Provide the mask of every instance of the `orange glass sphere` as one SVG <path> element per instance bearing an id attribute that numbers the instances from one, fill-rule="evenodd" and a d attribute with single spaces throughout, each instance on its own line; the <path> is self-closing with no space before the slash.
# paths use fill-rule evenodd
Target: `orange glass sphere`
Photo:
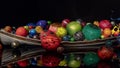
<path id="1" fill-rule="evenodd" d="M 105 28 L 103 31 L 103 35 L 107 37 L 109 37 L 112 33 L 111 29 L 109 28 Z"/>

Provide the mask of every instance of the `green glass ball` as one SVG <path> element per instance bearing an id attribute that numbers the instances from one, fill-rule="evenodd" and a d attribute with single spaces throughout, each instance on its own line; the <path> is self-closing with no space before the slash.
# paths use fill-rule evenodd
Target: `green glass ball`
<path id="1" fill-rule="evenodd" d="M 87 53 L 86 53 L 83 59 L 83 63 L 87 66 L 89 66 L 96 65 L 99 61 L 100 60 L 97 54 L 93 52 L 89 52 Z"/>
<path id="2" fill-rule="evenodd" d="M 70 42 L 74 42 L 75 40 L 72 36 L 70 39 Z"/>
<path id="3" fill-rule="evenodd" d="M 92 40 L 99 39 L 101 36 L 101 29 L 97 26 L 93 24 L 88 24 L 83 28 L 82 32 L 84 35 L 86 40 Z"/>
<path id="4" fill-rule="evenodd" d="M 81 24 L 80 24 L 75 21 L 71 21 L 73 22 L 68 23 L 66 27 L 66 29 L 69 35 L 73 36 L 76 32 L 81 31 L 82 27 Z"/>
<path id="5" fill-rule="evenodd" d="M 49 26 L 52 22 L 51 21 L 47 21 L 47 22 Z"/>

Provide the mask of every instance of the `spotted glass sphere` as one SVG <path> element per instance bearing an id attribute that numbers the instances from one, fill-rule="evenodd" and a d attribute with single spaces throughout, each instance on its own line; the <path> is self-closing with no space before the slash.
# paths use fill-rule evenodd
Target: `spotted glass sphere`
<path id="1" fill-rule="evenodd" d="M 93 52 L 89 52 L 87 53 L 86 53 L 83 59 L 83 63 L 87 66 L 94 65 L 98 63 L 100 59 L 99 58 L 97 54 Z"/>
<path id="2" fill-rule="evenodd" d="M 60 46 L 61 39 L 54 34 L 53 32 L 47 31 L 48 32 L 43 32 L 40 34 L 41 46 L 45 49 L 51 51 L 49 50 L 53 51 L 57 49 L 56 48 Z"/>
<path id="3" fill-rule="evenodd" d="M 73 36 L 76 41 L 83 41 L 84 40 L 84 36 L 82 32 L 78 31 L 80 32 L 76 32 Z"/>

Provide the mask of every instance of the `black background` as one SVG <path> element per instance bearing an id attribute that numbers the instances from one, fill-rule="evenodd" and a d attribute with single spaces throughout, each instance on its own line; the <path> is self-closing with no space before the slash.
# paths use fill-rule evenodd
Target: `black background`
<path id="1" fill-rule="evenodd" d="M 25 25 L 27 23 L 32 22 L 36 22 L 41 19 L 49 20 L 54 21 L 60 21 L 66 18 L 68 18 L 72 20 L 74 20 L 78 18 L 82 18 L 84 20 L 89 21 L 94 20 L 109 19 L 111 16 L 112 14 L 112 17 L 116 18 L 120 16 L 120 9 L 119 0 L 1 0 L 0 3 L 0 27 L 7 25 L 14 25 L 12 26 Z"/>

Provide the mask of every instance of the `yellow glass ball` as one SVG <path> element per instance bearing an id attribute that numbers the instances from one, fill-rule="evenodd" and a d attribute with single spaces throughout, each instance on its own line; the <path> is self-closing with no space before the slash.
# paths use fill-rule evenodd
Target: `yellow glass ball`
<path id="1" fill-rule="evenodd" d="M 101 35 L 101 39 L 104 39 L 106 37 L 103 35 Z"/>
<path id="2" fill-rule="evenodd" d="M 57 28 L 56 34 L 58 37 L 62 37 L 66 35 L 67 34 L 67 30 L 63 27 L 58 27 L 58 30 Z"/>
<path id="3" fill-rule="evenodd" d="M 94 21 L 93 24 L 99 27 L 99 21 Z"/>
<path id="4" fill-rule="evenodd" d="M 36 26 L 35 30 L 36 30 L 37 33 L 41 33 L 43 30 L 44 29 L 40 26 Z"/>

